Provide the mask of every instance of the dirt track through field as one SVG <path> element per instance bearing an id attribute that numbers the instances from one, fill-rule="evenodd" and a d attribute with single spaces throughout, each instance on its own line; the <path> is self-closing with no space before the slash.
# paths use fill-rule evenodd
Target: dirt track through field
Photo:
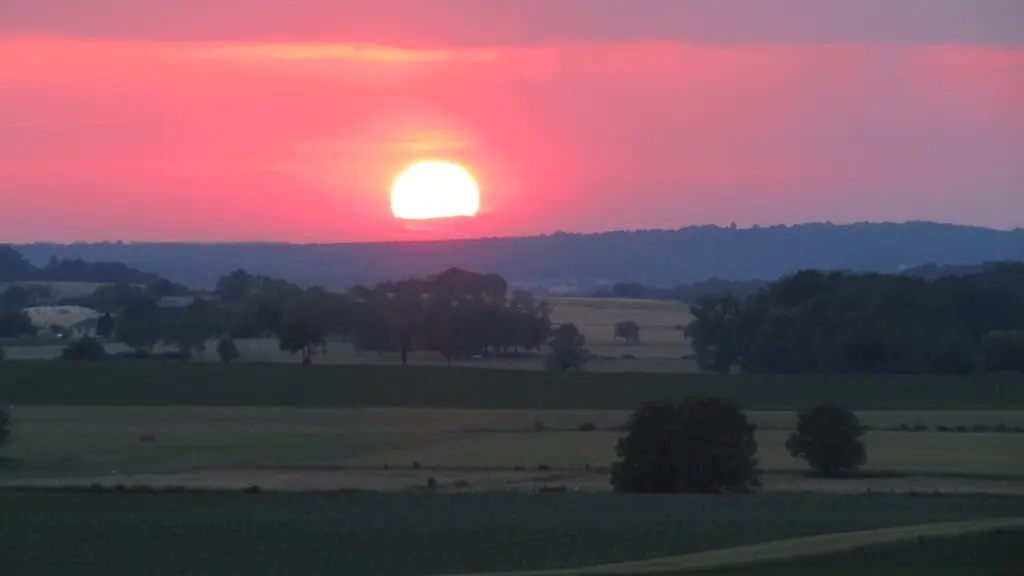
<path id="1" fill-rule="evenodd" d="M 562 576 L 672 574 L 689 571 L 716 569 L 838 553 L 876 545 L 891 544 L 914 540 L 920 537 L 944 537 L 974 534 L 1003 529 L 1024 529 L 1024 517 L 931 524 L 812 536 L 664 558 L 579 568 L 522 572 L 498 572 L 464 575 L 458 576 Z"/>

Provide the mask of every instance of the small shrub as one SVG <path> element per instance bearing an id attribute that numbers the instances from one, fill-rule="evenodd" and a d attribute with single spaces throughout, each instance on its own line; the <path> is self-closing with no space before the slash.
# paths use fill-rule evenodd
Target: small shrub
<path id="1" fill-rule="evenodd" d="M 747 492 L 761 486 L 756 457 L 755 426 L 749 423 L 741 408 L 731 401 L 705 397 L 691 397 L 679 402 L 652 402 L 641 405 L 632 415 L 627 425 L 628 434 L 619 440 L 616 449 L 621 460 L 611 467 L 611 483 L 617 492 Z"/>
<path id="2" fill-rule="evenodd" d="M 537 468 L 538 471 L 547 471 L 551 470 L 551 466 L 544 464 L 540 464 Z"/>
<path id="3" fill-rule="evenodd" d="M 961 426 L 957 426 L 955 430 L 959 433 L 965 433 L 970 432 L 970 428 L 966 426 L 962 425 Z"/>
<path id="4" fill-rule="evenodd" d="M 949 432 L 951 431 L 950 427 L 944 425 L 940 425 L 935 429 L 939 432 Z"/>
<path id="5" fill-rule="evenodd" d="M 788 438 L 785 445 L 792 456 L 806 460 L 811 467 L 826 476 L 838 476 L 856 472 L 866 461 L 866 450 L 860 438 L 865 433 L 856 415 L 843 407 L 829 403 L 801 412 L 798 416 L 797 431 Z"/>
<path id="6" fill-rule="evenodd" d="M 586 432 L 592 431 L 596 431 L 597 428 L 595 424 L 591 422 L 585 422 L 579 426 L 578 430 Z"/>
<path id="7" fill-rule="evenodd" d="M 101 342 L 92 338 L 83 338 L 72 342 L 63 349 L 61 356 L 62 360 L 75 361 L 103 361 L 106 357 L 106 350 Z"/>
<path id="8" fill-rule="evenodd" d="M 930 430 L 928 426 L 923 424 L 915 424 L 913 427 L 913 431 L 918 432 L 927 432 Z"/>
<path id="9" fill-rule="evenodd" d="M 252 485 L 241 491 L 245 494 L 258 494 L 262 493 L 262 489 L 257 485 Z"/>
<path id="10" fill-rule="evenodd" d="M 221 361 L 225 363 L 229 363 L 241 356 L 239 350 L 233 339 L 229 337 L 224 337 L 219 341 L 217 348 L 217 353 Z"/>

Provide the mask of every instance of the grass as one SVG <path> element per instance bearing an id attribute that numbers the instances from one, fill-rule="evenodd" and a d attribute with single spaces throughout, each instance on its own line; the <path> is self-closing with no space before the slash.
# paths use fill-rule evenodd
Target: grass
<path id="1" fill-rule="evenodd" d="M 623 432 L 607 430 L 626 421 L 627 411 L 489 411 L 440 409 L 347 409 L 227 407 L 58 407 L 21 405 L 13 408 L 13 435 L 3 454 L 9 459 L 0 465 L 0 480 L 138 474 L 166 474 L 216 470 L 236 470 L 237 483 L 245 483 L 245 473 L 256 475 L 255 469 L 334 470 L 344 483 L 346 470 L 408 469 L 415 461 L 427 468 L 469 472 L 490 472 L 513 469 L 536 470 L 541 463 L 560 471 L 605 467 L 617 459 L 613 448 Z M 1014 457 L 1024 451 L 1024 434 L 948 434 L 879 431 L 866 434 L 869 460 L 864 472 L 1024 479 L 1024 460 Z M 791 457 L 782 447 L 789 430 L 766 429 L 757 431 L 760 464 L 771 471 L 802 472 L 807 466 Z M 750 412 L 751 421 L 760 424 L 793 425 L 795 414 Z M 607 473 L 597 473 L 587 481 L 607 489 Z M 886 412 L 863 414 L 865 421 L 886 422 Z M 602 427 L 594 431 L 576 431 L 584 422 L 596 422 Z M 1024 419 L 1024 413 L 996 413 L 998 418 Z M 536 422 L 542 422 L 548 431 L 531 431 Z M 955 413 L 944 413 L 951 422 L 960 416 Z M 152 436 L 152 442 L 141 442 L 142 436 Z"/>
<path id="2" fill-rule="evenodd" d="M 26 493 L 0 492 L 4 520 L 0 525 L 0 565 L 13 574 L 229 574 L 358 574 L 368 576 L 407 575 L 571 567 L 676 555 L 807 535 L 947 521 L 1024 515 L 1024 500 L 1012 498 L 875 496 L 621 496 L 605 494 L 500 494 L 432 495 L 322 494 Z"/>
<path id="3" fill-rule="evenodd" d="M 301 366 L 297 364 L 223 364 L 158 361 L 112 361 L 93 363 L 0 361 L 0 403 L 67 405 L 151 405 L 377 407 L 431 407 L 491 409 L 632 409 L 644 401 L 701 394 L 733 399 L 748 409 L 798 410 L 829 400 L 856 410 L 975 410 L 1024 408 L 1024 377 L 1018 374 L 962 376 L 743 376 L 700 374 L 568 374 L 463 368 L 371 366 Z"/>
<path id="4" fill-rule="evenodd" d="M 873 546 L 857 550 L 782 562 L 775 562 L 718 570 L 665 573 L 660 576 L 764 576 L 860 576 L 865 574 L 911 576 L 1015 576 L 1020 574 L 1024 548 L 1024 530 L 999 530 L 969 535 L 920 538 L 915 541 Z"/>

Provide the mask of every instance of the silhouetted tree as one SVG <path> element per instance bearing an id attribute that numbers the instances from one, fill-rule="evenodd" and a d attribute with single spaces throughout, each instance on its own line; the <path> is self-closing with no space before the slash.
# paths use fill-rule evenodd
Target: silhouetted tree
<path id="1" fill-rule="evenodd" d="M 0 293 L 0 310 L 21 311 L 27 308 L 39 305 L 40 303 L 52 301 L 53 296 L 52 290 L 44 286 L 32 285 L 15 285 L 9 287 Z"/>
<path id="2" fill-rule="evenodd" d="M 796 432 L 790 435 L 786 442 L 786 448 L 792 456 L 806 460 L 811 467 L 826 476 L 837 476 L 856 472 L 866 461 L 866 450 L 860 438 L 865 433 L 855 413 L 830 402 L 799 413 Z"/>
<path id="3" fill-rule="evenodd" d="M 92 338 L 82 338 L 70 343 L 62 350 L 61 359 L 71 361 L 100 361 L 105 359 L 106 355 L 106 350 L 102 343 Z"/>
<path id="4" fill-rule="evenodd" d="M 229 337 L 222 337 L 218 344 L 217 349 L 218 356 L 223 363 L 230 363 L 234 360 L 240 357 L 240 352 L 234 340 Z"/>
<path id="5" fill-rule="evenodd" d="M 740 357 L 743 334 L 739 326 L 741 307 L 739 300 L 730 296 L 719 297 L 711 296 L 703 296 L 689 307 L 694 320 L 685 327 L 684 334 L 691 344 L 697 364 L 702 370 L 712 372 L 728 372 Z"/>
<path id="6" fill-rule="evenodd" d="M 25 336 L 32 336 L 37 333 L 37 329 L 33 324 L 30 317 L 26 313 L 19 311 L 0 311 L 0 337 L 11 338 L 15 338 Z"/>
<path id="7" fill-rule="evenodd" d="M 117 318 L 115 326 L 115 335 L 116 339 L 137 351 L 150 351 L 161 338 L 161 315 L 156 303 L 146 298 L 142 298 L 133 301 L 126 305 Z"/>
<path id="8" fill-rule="evenodd" d="M 280 336 L 279 349 L 293 354 L 300 353 L 304 365 L 312 364 L 312 355 L 319 351 L 326 352 L 326 334 L 322 324 L 317 319 L 313 311 L 301 305 L 296 307 L 286 316 Z"/>
<path id="9" fill-rule="evenodd" d="M 98 319 L 96 329 L 96 336 L 100 338 L 109 339 L 113 337 L 115 325 L 114 319 L 110 313 L 106 313 Z"/>
<path id="10" fill-rule="evenodd" d="M 619 322 L 615 325 L 614 334 L 614 338 L 621 338 L 629 343 L 637 343 L 640 339 L 640 328 L 639 324 L 631 320 L 628 320 Z"/>
<path id="11" fill-rule="evenodd" d="M 588 352 L 585 347 L 585 337 L 573 323 L 564 323 L 553 331 L 550 343 L 551 353 L 546 359 L 545 366 L 549 371 L 564 372 L 571 370 L 581 370 L 587 360 Z"/>
<path id="12" fill-rule="evenodd" d="M 223 327 L 217 318 L 217 312 L 212 304 L 202 299 L 196 299 L 188 306 L 183 309 L 164 310 L 163 317 L 162 338 L 165 343 L 176 346 L 185 359 L 196 352 L 202 352 L 205 348 L 206 341 L 219 333 L 223 332 Z"/>
<path id="13" fill-rule="evenodd" d="M 611 483 L 618 492 L 747 492 L 760 486 L 756 455 L 755 426 L 749 423 L 740 407 L 731 401 L 704 397 L 691 397 L 679 402 L 651 402 L 643 404 L 634 412 L 626 426 L 627 435 L 619 440 L 616 449 L 621 460 L 612 466 Z"/>

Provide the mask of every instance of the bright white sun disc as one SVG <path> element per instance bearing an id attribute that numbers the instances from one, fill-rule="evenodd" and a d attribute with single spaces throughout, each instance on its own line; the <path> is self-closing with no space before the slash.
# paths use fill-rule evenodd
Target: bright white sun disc
<path id="1" fill-rule="evenodd" d="M 475 215 L 479 209 L 479 189 L 473 177 L 461 166 L 450 162 L 430 161 L 415 164 L 404 171 L 394 182 L 391 192 L 391 205 L 394 216 L 400 219 L 412 219 L 416 220 Z"/>

